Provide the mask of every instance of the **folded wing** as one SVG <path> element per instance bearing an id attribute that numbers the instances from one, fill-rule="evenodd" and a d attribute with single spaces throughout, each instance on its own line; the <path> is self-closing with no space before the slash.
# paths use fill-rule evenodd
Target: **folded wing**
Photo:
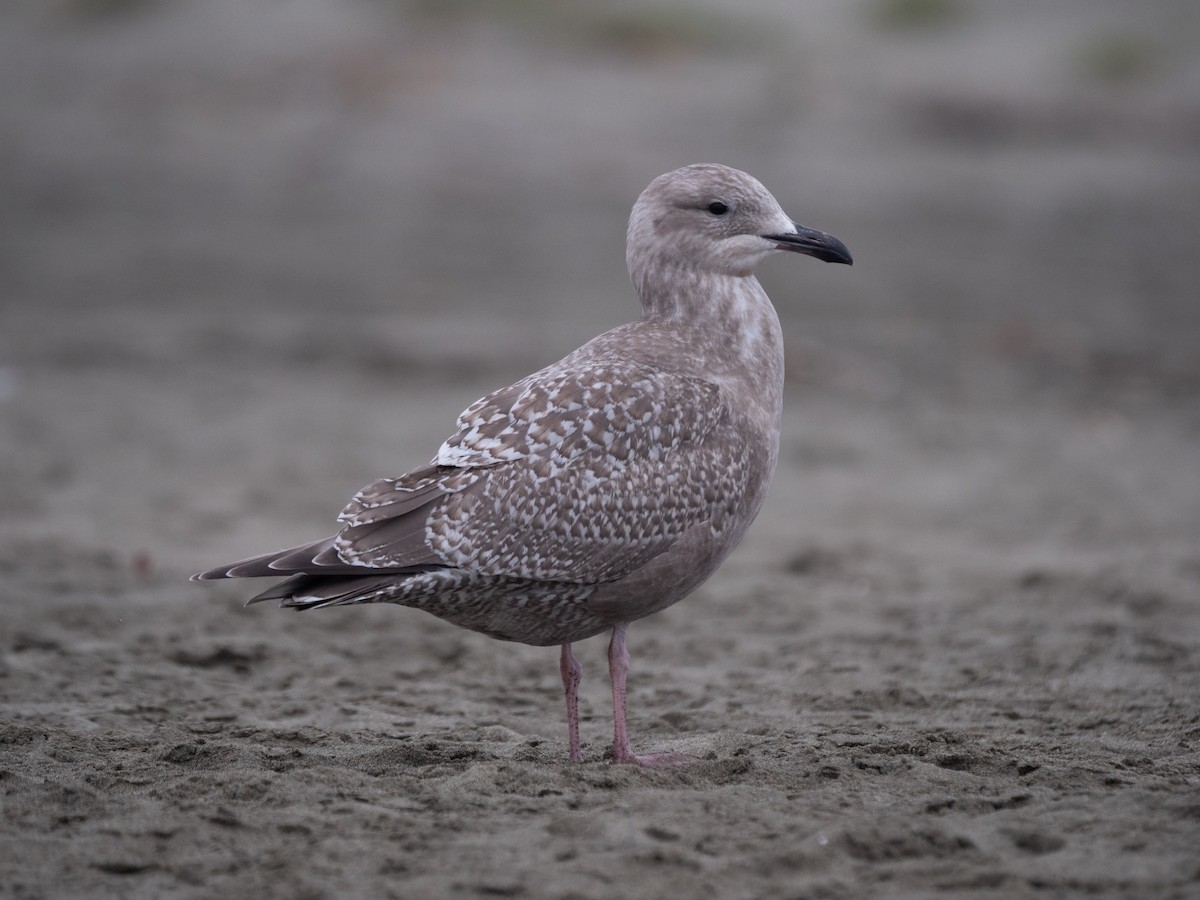
<path id="1" fill-rule="evenodd" d="M 461 414 L 456 433 L 445 442 L 430 465 L 394 479 L 382 479 L 363 488 L 341 513 L 342 530 L 332 538 L 245 560 L 194 576 L 199 579 L 297 574 L 311 591 L 322 576 L 354 582 L 327 592 L 326 603 L 378 591 L 378 577 L 395 578 L 440 567 L 523 580 L 591 584 L 618 579 L 669 548 L 687 530 L 700 521 L 721 532 L 745 490 L 748 472 L 717 385 L 700 378 L 670 375 L 628 362 L 608 361 L 588 367 L 556 365 L 481 399 Z M 255 599 L 286 598 L 286 582 Z"/>

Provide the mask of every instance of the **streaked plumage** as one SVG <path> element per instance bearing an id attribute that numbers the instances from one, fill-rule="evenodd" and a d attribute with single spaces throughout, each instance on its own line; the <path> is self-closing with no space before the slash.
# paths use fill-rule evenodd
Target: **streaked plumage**
<path id="1" fill-rule="evenodd" d="M 250 602 L 278 599 L 282 606 L 302 609 L 367 602 L 391 602 L 422 609 L 456 624 L 494 637 L 538 645 L 562 644 L 562 670 L 567 697 L 572 759 L 580 759 L 574 693 L 579 678 L 569 644 L 613 628 L 614 760 L 651 764 L 672 761 L 662 757 L 634 757 L 624 734 L 625 625 L 681 600 L 714 572 L 757 514 L 777 459 L 782 402 L 783 350 L 778 318 L 752 271 L 758 261 L 778 249 L 796 250 L 829 261 L 850 263 L 849 251 L 833 237 L 795 226 L 756 179 L 725 166 L 699 165 L 678 170 L 654 180 L 633 207 L 626 258 L 643 307 L 642 320 L 605 332 L 558 362 L 475 402 L 460 415 L 457 426 L 428 466 L 364 487 L 340 514 L 341 530 L 331 538 L 202 572 L 195 579 L 291 575 Z"/>

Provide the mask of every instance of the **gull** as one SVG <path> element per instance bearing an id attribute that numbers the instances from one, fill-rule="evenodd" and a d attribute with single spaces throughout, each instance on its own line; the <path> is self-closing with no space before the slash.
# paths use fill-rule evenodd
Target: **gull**
<path id="1" fill-rule="evenodd" d="M 642 318 L 602 333 L 562 359 L 469 405 L 428 465 L 363 487 L 342 511 L 338 534 L 311 543 L 243 560 L 197 574 L 192 580 L 288 575 L 287 579 L 250 599 L 296 609 L 385 602 L 416 608 L 494 638 L 540 646 L 558 645 L 567 712 L 569 759 L 582 760 L 577 699 L 582 669 L 572 650 L 573 643 L 611 630 L 608 654 L 613 701 L 613 762 L 663 767 L 689 759 L 675 753 L 636 755 L 626 727 L 627 626 L 682 600 L 713 574 L 742 537 L 762 506 L 779 453 L 784 373 L 783 341 L 777 313 L 753 272 L 760 261 L 780 250 L 849 265 L 852 255 L 838 238 L 794 223 L 757 179 L 724 165 L 698 164 L 660 175 L 640 194 L 629 217 L 626 258 Z"/>

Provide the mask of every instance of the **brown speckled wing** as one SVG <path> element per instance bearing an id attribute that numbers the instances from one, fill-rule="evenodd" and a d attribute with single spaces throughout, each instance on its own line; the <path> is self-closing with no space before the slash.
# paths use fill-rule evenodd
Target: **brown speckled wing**
<path id="1" fill-rule="evenodd" d="M 478 401 L 460 416 L 458 432 L 444 444 L 430 467 L 364 488 L 342 515 L 345 526 L 335 542 L 340 558 L 358 565 L 385 568 L 439 563 L 479 574 L 543 581 L 590 583 L 618 579 L 665 550 L 694 523 L 708 522 L 716 534 L 724 531 L 746 489 L 748 468 L 716 385 L 699 378 L 666 374 L 647 367 L 608 361 L 584 367 L 559 364 Z"/>

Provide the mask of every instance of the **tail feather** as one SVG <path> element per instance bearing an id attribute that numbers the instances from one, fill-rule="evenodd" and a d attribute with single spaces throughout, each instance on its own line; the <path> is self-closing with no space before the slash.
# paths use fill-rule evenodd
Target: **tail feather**
<path id="1" fill-rule="evenodd" d="M 248 600 L 246 605 L 275 600 L 284 608 L 308 609 L 378 600 L 384 592 L 389 598 L 397 593 L 394 589 L 407 577 L 448 567 L 423 560 L 413 560 L 405 564 L 375 567 L 368 565 L 347 563 L 339 554 L 333 537 L 241 560 L 193 575 L 191 581 L 204 581 L 230 578 L 290 576 Z"/>
<path id="2" fill-rule="evenodd" d="M 398 583 L 396 574 L 348 577 L 332 577 L 298 574 L 251 598 L 246 605 L 272 600 L 279 600 L 282 608 L 310 609 L 363 602 L 368 602 L 383 590 Z"/>

